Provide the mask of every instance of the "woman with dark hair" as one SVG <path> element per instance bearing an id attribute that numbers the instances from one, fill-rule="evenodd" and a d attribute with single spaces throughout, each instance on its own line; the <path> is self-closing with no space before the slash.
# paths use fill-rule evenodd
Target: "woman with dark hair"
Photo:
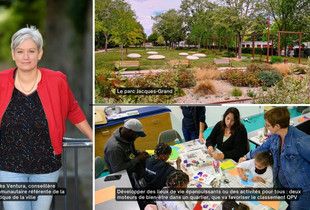
<path id="1" fill-rule="evenodd" d="M 246 154 L 249 150 L 247 132 L 244 126 L 240 120 L 240 114 L 237 108 L 231 107 L 226 110 L 223 116 L 223 119 L 216 124 L 206 141 L 206 145 L 208 150 L 208 153 L 212 155 L 216 159 L 218 160 L 226 158 L 232 159 L 238 162 L 239 158 Z M 214 148 L 216 145 L 219 150 L 223 153 L 218 153 L 214 152 Z"/>

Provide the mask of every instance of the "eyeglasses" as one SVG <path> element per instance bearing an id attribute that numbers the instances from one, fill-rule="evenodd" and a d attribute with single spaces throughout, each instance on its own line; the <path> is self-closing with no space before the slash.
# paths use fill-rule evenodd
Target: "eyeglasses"
<path id="1" fill-rule="evenodd" d="M 265 127 L 267 128 L 273 125 L 265 123 Z"/>

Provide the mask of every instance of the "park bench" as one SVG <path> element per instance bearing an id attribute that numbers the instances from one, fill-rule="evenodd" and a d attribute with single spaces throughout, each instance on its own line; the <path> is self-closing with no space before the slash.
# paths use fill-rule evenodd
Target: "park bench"
<path id="1" fill-rule="evenodd" d="M 190 67 L 190 61 L 188 60 L 170 60 L 170 66 L 174 66 L 172 67 L 178 66 L 176 67 L 181 66 L 185 66 Z"/>
<path id="2" fill-rule="evenodd" d="M 213 64 L 216 64 L 214 65 L 219 64 L 229 64 L 230 68 L 232 65 L 231 60 L 229 59 L 214 59 L 213 62 Z"/>
<path id="3" fill-rule="evenodd" d="M 121 68 L 126 67 L 138 67 L 139 71 L 140 69 L 140 61 L 116 61 L 114 65 L 114 71 L 117 71 L 115 70 Z"/>

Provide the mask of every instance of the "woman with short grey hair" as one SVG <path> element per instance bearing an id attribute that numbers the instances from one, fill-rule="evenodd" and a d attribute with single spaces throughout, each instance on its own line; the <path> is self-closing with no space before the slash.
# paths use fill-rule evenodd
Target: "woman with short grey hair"
<path id="1" fill-rule="evenodd" d="M 57 183 L 61 166 L 62 141 L 65 131 L 65 121 L 67 118 L 83 133 L 92 140 L 92 130 L 87 121 L 85 116 L 74 97 L 70 89 L 65 75 L 60 72 L 38 67 L 37 65 L 43 54 L 43 41 L 42 36 L 38 30 L 33 26 L 19 29 L 12 37 L 11 43 L 12 57 L 17 67 L 0 72 L 0 171 L 0 182 L 25 183 L 42 183 L 52 182 Z M 6 210 L 13 210 L 17 209 L 30 210 L 48 210 L 53 196 L 47 196 L 39 195 L 37 201 L 3 201 Z"/>

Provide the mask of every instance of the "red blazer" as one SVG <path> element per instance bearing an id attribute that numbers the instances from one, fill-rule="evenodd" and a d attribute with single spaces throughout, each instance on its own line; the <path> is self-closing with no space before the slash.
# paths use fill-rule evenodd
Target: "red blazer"
<path id="1" fill-rule="evenodd" d="M 72 124 L 77 124 L 85 120 L 86 118 L 74 97 L 73 93 L 71 91 L 65 75 L 60 72 L 42 68 L 38 68 L 41 73 L 41 79 L 37 87 L 38 94 L 40 98 L 43 108 L 45 112 L 48 124 L 50 136 L 54 152 L 58 155 L 62 153 L 62 142 L 65 131 L 65 121 L 67 117 L 70 120 Z M 14 87 L 14 80 L 13 75 L 15 68 L 0 72 L 0 127 L 1 125 L 1 121 L 5 111 L 11 99 Z"/>

